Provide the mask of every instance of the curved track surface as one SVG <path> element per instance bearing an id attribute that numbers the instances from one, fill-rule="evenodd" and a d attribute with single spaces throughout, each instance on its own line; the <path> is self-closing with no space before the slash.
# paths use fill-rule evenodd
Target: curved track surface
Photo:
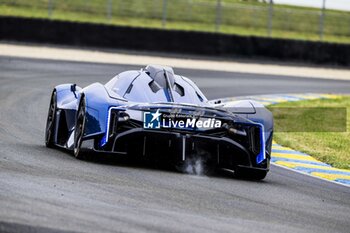
<path id="1" fill-rule="evenodd" d="M 105 82 L 115 74 L 128 69 L 137 69 L 141 68 L 122 65 L 111 65 L 20 59 L 0 57 L 0 231 L 51 232 L 71 231 L 84 232 L 141 232 L 257 232 L 350 232 L 350 188 L 306 176 L 273 166 L 265 181 L 255 182 L 234 179 L 228 175 L 204 176 L 187 175 L 149 165 L 132 165 L 111 160 L 95 161 L 78 161 L 65 152 L 46 148 L 43 143 L 45 122 L 51 89 L 57 84 L 71 82 L 84 86 L 96 81 Z M 330 80 L 306 79 L 291 77 L 278 77 L 246 74 L 175 69 L 177 73 L 193 78 L 209 98 L 244 95 L 280 93 L 315 92 L 332 92 L 343 93 L 350 92 L 350 82 Z"/>

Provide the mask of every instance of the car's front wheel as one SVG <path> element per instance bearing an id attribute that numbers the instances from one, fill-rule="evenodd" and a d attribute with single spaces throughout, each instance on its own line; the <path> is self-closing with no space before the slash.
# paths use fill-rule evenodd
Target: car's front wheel
<path id="1" fill-rule="evenodd" d="M 85 157 L 83 152 L 81 149 L 82 142 L 84 134 L 85 127 L 86 121 L 86 102 L 84 96 L 82 95 L 79 105 L 76 117 L 76 120 L 74 134 L 74 156 L 78 159 L 84 159 Z"/>

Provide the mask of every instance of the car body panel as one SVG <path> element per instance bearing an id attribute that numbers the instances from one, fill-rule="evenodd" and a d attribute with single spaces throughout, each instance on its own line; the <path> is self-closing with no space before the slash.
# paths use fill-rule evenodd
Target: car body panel
<path id="1" fill-rule="evenodd" d="M 183 160 L 187 155 L 204 148 L 212 154 L 211 160 L 215 161 L 219 164 L 226 163 L 233 166 L 233 160 L 238 159 L 234 165 L 268 170 L 268 164 L 271 148 L 273 129 L 273 120 L 271 112 L 258 103 L 250 100 L 243 100 L 227 104 L 219 101 L 209 101 L 194 83 L 188 78 L 174 74 L 170 67 L 149 66 L 139 71 L 127 71 L 119 74 L 104 85 L 100 83 L 94 83 L 84 88 L 80 88 L 74 84 L 64 84 L 56 86 L 54 90 L 57 92 L 57 115 L 54 141 L 56 145 L 71 150 L 74 142 L 73 138 L 75 128 L 76 114 L 80 102 L 83 97 L 86 102 L 86 122 L 82 146 L 103 153 L 112 153 L 125 155 L 132 151 L 140 150 L 140 154 L 144 156 L 152 152 L 157 153 L 158 148 L 168 153 L 174 153 L 173 157 Z M 159 129 L 147 129 L 143 127 L 144 113 L 158 111 L 162 114 L 186 114 L 198 119 L 219 119 L 223 125 L 220 129 L 206 128 L 193 128 L 189 129 L 167 128 L 163 126 Z"/>

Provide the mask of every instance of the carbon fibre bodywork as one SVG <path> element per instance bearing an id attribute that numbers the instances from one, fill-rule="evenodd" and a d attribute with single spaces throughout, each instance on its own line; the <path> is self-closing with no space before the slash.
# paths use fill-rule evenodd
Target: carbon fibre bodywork
<path id="1" fill-rule="evenodd" d="M 140 71 L 126 71 L 116 76 L 106 84 L 94 83 L 84 88 L 80 88 L 74 84 L 64 84 L 55 87 L 53 93 L 56 103 L 51 132 L 50 144 L 71 150 L 75 150 L 77 146 L 85 150 L 91 150 L 102 153 L 114 153 L 118 155 L 139 156 L 143 158 L 153 158 L 164 159 L 176 163 L 194 156 L 203 155 L 210 164 L 224 168 L 235 170 L 242 168 L 267 172 L 269 168 L 269 163 L 273 131 L 273 121 L 272 114 L 260 104 L 249 100 L 226 104 L 221 104 L 219 100 L 209 101 L 192 81 L 184 77 L 174 74 L 170 67 L 148 66 Z M 180 116 L 188 115 L 196 119 L 214 119 L 220 121 L 222 127 L 196 128 L 161 127 L 156 129 L 144 127 L 144 114 L 157 111 L 163 115 L 169 115 L 172 120 L 179 120 Z M 79 126 L 82 130 L 81 143 L 77 145 L 76 135 L 77 123 L 82 101 L 84 101 L 84 123 Z"/>

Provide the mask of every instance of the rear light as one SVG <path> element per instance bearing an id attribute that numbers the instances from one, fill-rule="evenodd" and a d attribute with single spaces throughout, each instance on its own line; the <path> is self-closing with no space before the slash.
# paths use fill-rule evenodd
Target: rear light
<path id="1" fill-rule="evenodd" d="M 130 117 L 127 113 L 123 112 L 119 112 L 118 115 L 118 122 L 125 122 L 129 120 L 130 118 Z"/>
<path id="2" fill-rule="evenodd" d="M 257 126 L 252 126 L 254 127 L 250 127 L 249 132 L 249 136 L 250 148 L 251 152 L 255 155 L 259 154 L 259 153 L 261 149 L 261 137 L 260 139 L 261 132 L 261 128 Z"/>
<path id="3" fill-rule="evenodd" d="M 107 129 L 106 133 L 102 138 L 99 144 L 102 147 L 106 145 L 110 138 L 114 137 L 116 134 L 121 124 L 124 124 L 130 120 L 130 116 L 125 112 L 122 110 L 112 107 L 111 109 L 110 107 L 107 123 Z"/>
<path id="4" fill-rule="evenodd" d="M 233 127 L 230 127 L 228 130 L 228 132 L 232 134 L 236 134 L 242 136 L 247 136 L 247 134 L 245 130 L 243 129 L 237 129 Z"/>
<path id="5" fill-rule="evenodd" d="M 240 125 L 235 125 L 231 126 L 226 123 L 224 123 L 222 127 L 228 130 L 227 131 L 227 132 L 232 135 L 237 135 L 245 137 L 247 136 L 247 132 L 245 128 Z"/>
<path id="6" fill-rule="evenodd" d="M 112 110 L 111 113 L 110 118 L 110 122 L 108 136 L 112 138 L 117 131 L 121 123 L 124 123 L 130 120 L 130 116 L 125 112 L 124 111 L 120 111 Z"/>

